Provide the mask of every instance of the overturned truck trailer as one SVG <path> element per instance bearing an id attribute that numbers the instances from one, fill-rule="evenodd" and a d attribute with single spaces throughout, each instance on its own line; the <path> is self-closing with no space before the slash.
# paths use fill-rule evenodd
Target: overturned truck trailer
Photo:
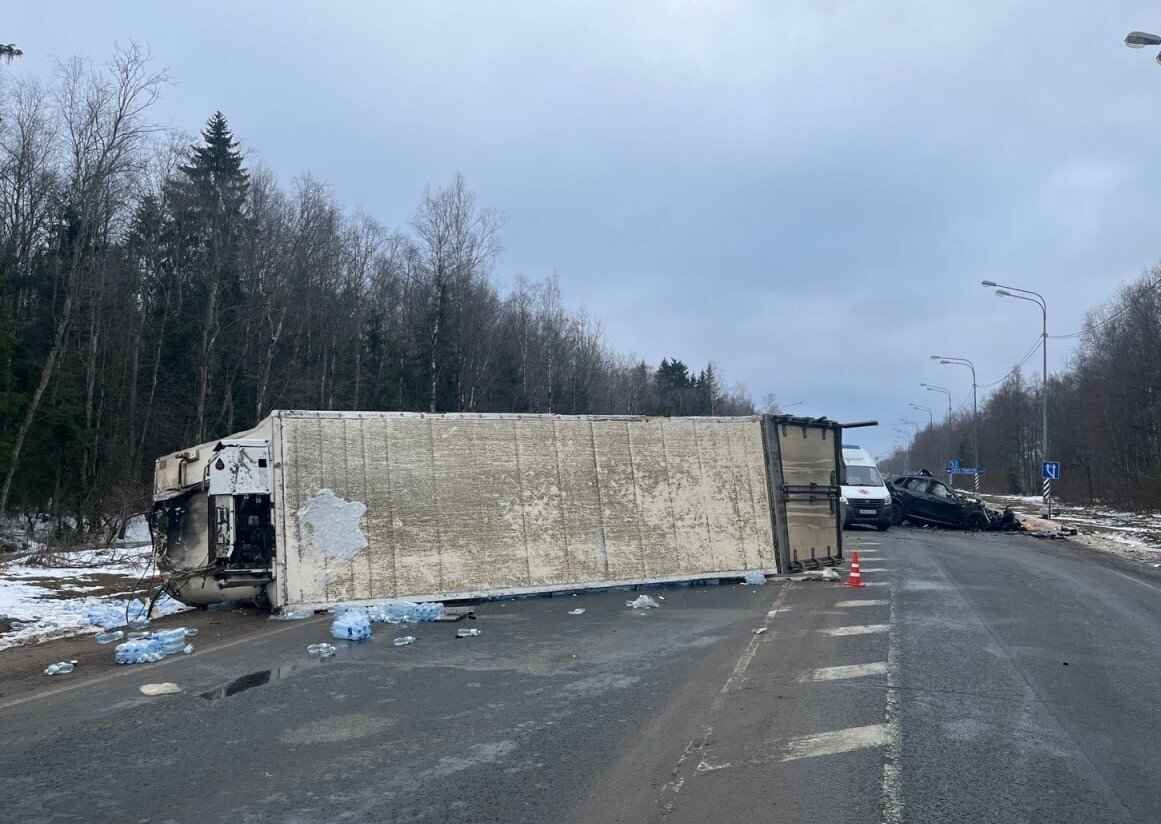
<path id="1" fill-rule="evenodd" d="M 785 416 L 667 418 L 663 417 L 276 411 L 251 430 L 165 456 L 156 461 L 153 528 L 157 564 L 168 591 L 189 605 L 252 599 L 276 608 L 399 599 L 436 600 L 741 575 L 749 569 L 780 573 L 841 561 L 841 427 L 833 421 Z"/>

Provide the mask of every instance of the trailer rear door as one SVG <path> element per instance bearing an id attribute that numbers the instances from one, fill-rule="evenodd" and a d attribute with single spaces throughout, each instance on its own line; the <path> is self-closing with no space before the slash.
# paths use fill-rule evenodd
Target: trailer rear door
<path id="1" fill-rule="evenodd" d="M 780 572 L 789 572 L 835 564 L 842 560 L 842 530 L 840 506 L 841 427 L 833 421 L 785 416 L 765 416 L 763 427 L 778 549 Z"/>

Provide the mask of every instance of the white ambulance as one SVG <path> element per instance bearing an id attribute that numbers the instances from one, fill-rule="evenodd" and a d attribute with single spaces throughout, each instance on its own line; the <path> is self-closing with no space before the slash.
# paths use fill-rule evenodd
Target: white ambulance
<path id="1" fill-rule="evenodd" d="M 854 444 L 843 444 L 842 455 L 846 475 L 840 491 L 846 504 L 843 521 L 844 529 L 854 523 L 872 525 L 885 532 L 891 525 L 892 498 L 874 460 L 865 450 Z"/>

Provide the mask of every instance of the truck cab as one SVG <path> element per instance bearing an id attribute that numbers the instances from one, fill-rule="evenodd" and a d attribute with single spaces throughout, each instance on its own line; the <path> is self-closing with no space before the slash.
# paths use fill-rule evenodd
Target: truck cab
<path id="1" fill-rule="evenodd" d="M 854 444 L 844 444 L 842 450 L 844 477 L 841 489 L 843 498 L 846 503 L 843 520 L 844 529 L 853 524 L 873 525 L 883 532 L 891 526 L 892 498 L 874 460 L 865 450 Z"/>

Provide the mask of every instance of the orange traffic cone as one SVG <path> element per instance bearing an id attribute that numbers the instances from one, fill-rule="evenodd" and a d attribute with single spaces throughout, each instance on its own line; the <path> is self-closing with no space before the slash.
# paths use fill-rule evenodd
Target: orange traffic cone
<path id="1" fill-rule="evenodd" d="M 848 587 L 864 587 L 865 585 L 862 581 L 861 576 L 858 553 L 854 552 L 852 557 L 849 577 L 845 584 Z"/>

